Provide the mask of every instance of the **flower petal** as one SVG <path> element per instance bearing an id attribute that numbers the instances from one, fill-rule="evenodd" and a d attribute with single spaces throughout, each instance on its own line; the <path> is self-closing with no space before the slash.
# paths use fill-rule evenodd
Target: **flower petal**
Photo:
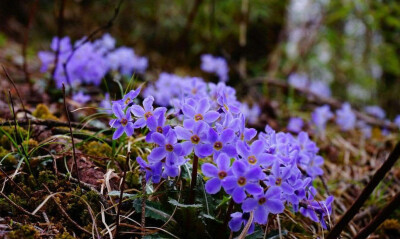
<path id="1" fill-rule="evenodd" d="M 246 173 L 247 169 L 247 168 L 246 164 L 241 161 L 235 161 L 232 166 L 232 170 L 233 174 L 237 177 L 242 176 Z"/>
<path id="2" fill-rule="evenodd" d="M 218 170 L 216 166 L 210 163 L 206 163 L 202 165 L 202 171 L 205 176 L 210 177 L 218 177 Z"/>
<path id="3" fill-rule="evenodd" d="M 157 161 L 163 159 L 166 155 L 167 152 L 164 147 L 160 147 L 153 149 L 151 153 L 149 154 L 148 159 L 154 162 L 155 161 Z"/>
<path id="4" fill-rule="evenodd" d="M 266 224 L 268 219 L 268 215 L 269 213 L 266 209 L 266 208 L 262 206 L 258 206 L 254 213 L 254 218 L 255 222 L 259 223 L 260 224 Z"/>
<path id="5" fill-rule="evenodd" d="M 114 133 L 112 138 L 113 140 L 117 139 L 122 135 L 124 131 L 124 127 L 120 126 L 122 127 L 117 128 L 117 129 Z"/>
<path id="6" fill-rule="evenodd" d="M 234 139 L 235 135 L 234 131 L 233 130 L 228 128 L 229 129 L 225 129 L 222 133 L 220 137 L 221 142 L 224 143 L 228 143 L 232 141 Z"/>
<path id="7" fill-rule="evenodd" d="M 185 116 L 189 118 L 193 118 L 196 113 L 194 108 L 191 106 L 187 104 L 184 104 L 182 108 L 182 110 Z"/>
<path id="8" fill-rule="evenodd" d="M 222 182 L 222 186 L 223 186 L 225 190 L 230 190 L 236 187 L 237 187 L 237 178 L 233 176 L 229 176 L 225 178 Z"/>
<path id="9" fill-rule="evenodd" d="M 243 202 L 242 207 L 243 212 L 249 212 L 253 210 L 257 207 L 258 203 L 256 199 L 254 198 L 249 198 L 247 199 Z"/>
<path id="10" fill-rule="evenodd" d="M 165 136 L 160 133 L 156 132 L 155 131 L 152 135 L 152 138 L 153 142 L 161 146 L 165 145 Z"/>
<path id="11" fill-rule="evenodd" d="M 174 127 L 176 128 L 174 129 L 178 138 L 178 139 L 189 140 L 190 140 L 190 139 L 192 135 L 192 133 L 188 130 L 180 126 L 176 126 L 178 127 Z"/>
<path id="12" fill-rule="evenodd" d="M 215 121 L 219 118 L 220 114 L 216 111 L 210 111 L 204 114 L 204 120 L 209 123 L 211 123 Z"/>
<path id="13" fill-rule="evenodd" d="M 244 190 L 245 189 L 241 187 L 237 187 L 233 192 L 232 197 L 235 203 L 241 203 L 245 200 L 246 196 L 246 194 Z"/>
<path id="14" fill-rule="evenodd" d="M 219 155 L 216 161 L 217 165 L 220 170 L 227 171 L 229 169 L 230 163 L 230 158 L 225 154 L 223 153 Z"/>
<path id="15" fill-rule="evenodd" d="M 196 155 L 202 158 L 209 156 L 213 153 L 213 147 L 209 144 L 199 144 L 194 147 Z"/>
<path id="16" fill-rule="evenodd" d="M 134 125 L 134 128 L 141 128 L 145 126 L 146 124 L 146 120 L 144 118 L 140 118 L 134 123 L 133 127 Z"/>
<path id="17" fill-rule="evenodd" d="M 213 178 L 209 180 L 208 180 L 205 185 L 206 192 L 210 194 L 214 194 L 219 192 L 221 188 L 221 182 L 219 178 Z"/>
<path id="18" fill-rule="evenodd" d="M 128 123 L 125 127 L 125 133 L 128 135 L 126 136 L 130 136 L 132 135 L 134 131 L 134 127 L 132 122 L 128 122 Z"/>
<path id="19" fill-rule="evenodd" d="M 265 146 L 263 141 L 261 140 L 257 140 L 253 142 L 250 147 L 251 151 L 251 152 L 253 155 L 257 155 L 261 153 L 265 150 Z"/>
<path id="20" fill-rule="evenodd" d="M 247 184 L 246 184 L 245 188 L 247 192 L 253 195 L 258 195 L 262 193 L 263 191 L 262 187 L 260 185 L 253 183 L 249 183 Z"/>
<path id="21" fill-rule="evenodd" d="M 154 98 L 153 96 L 149 96 L 145 98 L 143 102 L 144 110 L 147 112 L 153 112 L 153 106 Z"/>
<path id="22" fill-rule="evenodd" d="M 143 117 L 145 113 L 144 109 L 141 106 L 137 105 L 132 105 L 130 109 L 133 114 L 137 117 Z"/>
<path id="23" fill-rule="evenodd" d="M 279 199 L 267 199 L 265 206 L 269 212 L 276 214 L 281 213 L 284 211 L 284 206 L 281 200 Z"/>

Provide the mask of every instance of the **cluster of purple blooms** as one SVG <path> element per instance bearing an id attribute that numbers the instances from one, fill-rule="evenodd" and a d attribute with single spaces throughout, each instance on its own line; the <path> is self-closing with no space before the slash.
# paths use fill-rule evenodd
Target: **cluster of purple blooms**
<path id="1" fill-rule="evenodd" d="M 126 47 L 115 48 L 115 39 L 108 34 L 106 34 L 96 41 L 86 41 L 86 37 L 79 40 L 72 44 L 69 37 L 65 37 L 60 39 L 57 37 L 53 38 L 51 45 L 51 51 L 42 51 L 37 54 L 42 63 L 41 71 L 46 72 L 52 68 L 55 61 L 57 50 L 58 48 L 58 62 L 54 72 L 54 78 L 56 82 L 56 87 L 61 88 L 62 84 L 70 84 L 75 87 L 84 84 L 88 84 L 99 85 L 106 74 L 111 71 L 117 71 L 124 75 L 129 75 L 133 73 L 143 73 L 149 64 L 147 58 L 136 55 L 133 49 Z M 66 64 L 65 69 L 63 64 Z"/>
<path id="2" fill-rule="evenodd" d="M 350 103 L 344 103 L 340 109 L 336 110 L 336 114 L 333 113 L 328 105 L 324 105 L 320 107 L 315 108 L 311 115 L 311 122 L 314 127 L 319 134 L 324 135 L 326 125 L 328 121 L 334 118 L 336 123 L 342 131 L 350 131 L 358 128 L 362 133 L 365 138 L 370 138 L 372 135 L 372 127 L 365 122 L 361 120 L 357 120 L 356 115 L 352 109 Z M 298 117 L 291 117 L 287 126 L 287 130 L 294 133 L 299 133 L 303 128 L 305 124 L 302 118 Z M 365 112 L 370 115 L 377 118 L 381 119 L 385 119 L 386 114 L 384 110 L 377 106 L 369 106 L 365 108 Z M 400 128 L 400 114 L 394 119 L 394 124 Z M 383 128 L 381 133 L 385 135 L 389 133 L 388 129 Z M 391 121 L 386 120 L 387 123 Z"/>
<path id="3" fill-rule="evenodd" d="M 241 206 L 242 212 L 234 212 L 228 226 L 234 231 L 238 231 L 249 218 L 251 212 L 254 216 L 249 233 L 254 230 L 254 223 L 266 225 L 269 214 L 282 214 L 286 206 L 291 206 L 293 211 L 301 213 L 326 228 L 326 218 L 330 216 L 333 198 L 329 197 L 324 201 L 315 201 L 316 192 L 311 183 L 318 176 L 323 174 L 322 166 L 323 158 L 318 155 L 318 148 L 305 132 L 300 132 L 297 137 L 289 133 L 276 132 L 267 125 L 265 131 L 258 133 L 255 129 L 246 127 L 246 118 L 240 109 L 242 105 L 237 101 L 235 90 L 224 83 L 205 83 L 201 78 L 191 77 L 181 78 L 174 75 L 163 73 L 155 84 L 146 89 L 142 107 L 132 100 L 138 96 L 140 89 L 132 90 L 120 100 L 112 102 L 112 110 L 115 118 L 110 121 L 110 126 L 116 129 L 112 139 L 116 139 L 125 134 L 130 137 L 136 128 L 148 128 L 146 140 L 153 148 L 147 158 L 138 157 L 137 161 L 146 174 L 146 179 L 158 184 L 163 179 L 180 175 L 181 166 L 189 162 L 194 155 L 202 159 L 201 172 L 208 179 L 205 185 L 206 193 L 213 194 L 225 192 L 231 196 L 233 201 Z M 154 108 L 153 102 L 162 106 Z"/>
<path id="4" fill-rule="evenodd" d="M 206 72 L 216 74 L 219 78 L 219 80 L 223 82 L 227 82 L 229 78 L 228 74 L 229 70 L 228 65 L 225 59 L 221 57 L 215 57 L 209 54 L 205 54 L 201 56 L 201 69 Z"/>
<path id="5" fill-rule="evenodd" d="M 293 87 L 300 89 L 307 89 L 319 96 L 326 97 L 330 97 L 331 95 L 331 91 L 329 86 L 325 81 L 319 80 L 310 80 L 307 75 L 300 73 L 292 73 L 288 78 L 288 83 Z"/>

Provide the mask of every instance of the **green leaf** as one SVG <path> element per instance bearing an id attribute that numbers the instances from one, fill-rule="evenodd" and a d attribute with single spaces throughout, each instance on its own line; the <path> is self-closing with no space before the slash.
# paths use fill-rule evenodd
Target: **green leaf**
<path id="1" fill-rule="evenodd" d="M 203 206 L 200 204 L 182 204 L 177 201 L 174 199 L 170 198 L 168 202 L 173 205 L 176 206 L 183 208 L 200 208 Z"/>

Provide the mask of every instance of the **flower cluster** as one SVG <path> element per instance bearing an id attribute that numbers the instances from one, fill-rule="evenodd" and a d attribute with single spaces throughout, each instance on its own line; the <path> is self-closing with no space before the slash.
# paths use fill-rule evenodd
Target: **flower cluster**
<path id="1" fill-rule="evenodd" d="M 205 191 L 210 194 L 225 193 L 231 196 L 233 201 L 241 206 L 242 212 L 233 212 L 229 227 L 236 232 L 247 222 L 249 213 L 255 214 L 252 223 L 267 224 L 269 214 L 280 214 L 288 206 L 326 227 L 325 218 L 330 215 L 332 199 L 322 202 L 314 200 L 316 194 L 311 182 L 322 173 L 323 158 L 318 155 L 318 148 L 305 132 L 300 132 L 297 137 L 289 133 L 277 132 L 268 126 L 257 135 L 257 130 L 246 127 L 246 118 L 240 109 L 242 105 L 237 101 L 235 90 L 224 83 L 205 83 L 201 78 L 191 77 L 179 77 L 175 75 L 163 73 L 155 84 L 146 89 L 143 107 L 134 103 L 133 99 L 138 96 L 140 89 L 131 91 L 120 100 L 112 102 L 112 107 L 115 118 L 110 121 L 110 126 L 116 129 L 112 139 L 117 139 L 124 133 L 129 136 L 133 134 L 135 128 L 148 128 L 146 140 L 153 148 L 147 158 L 138 157 L 137 161 L 146 174 L 146 179 L 158 184 L 160 180 L 178 176 L 182 165 L 190 162 L 193 157 L 202 158 L 201 172 L 206 178 Z M 173 121 L 166 117 L 167 108 L 163 107 L 153 108 L 153 102 L 171 108 L 168 114 L 173 116 Z"/>
<path id="2" fill-rule="evenodd" d="M 216 74 L 219 78 L 219 80 L 223 82 L 227 82 L 229 78 L 228 75 L 229 69 L 227 63 L 225 59 L 221 57 L 215 57 L 209 54 L 205 54 L 201 56 L 201 69 L 206 72 Z"/>
<path id="3" fill-rule="evenodd" d="M 331 91 L 329 86 L 325 81 L 319 80 L 310 80 L 307 75 L 299 73 L 294 73 L 290 75 L 288 79 L 288 83 L 293 87 L 300 89 L 308 89 L 315 94 L 322 97 L 330 97 L 331 95 Z"/>
<path id="4" fill-rule="evenodd" d="M 127 75 L 134 73 L 132 72 L 141 73 L 147 69 L 148 62 L 147 58 L 137 56 L 133 49 L 125 47 L 115 48 L 115 40 L 109 34 L 105 34 L 102 38 L 92 42 L 88 41 L 84 38 L 72 44 L 69 37 L 65 37 L 60 39 L 57 37 L 53 38 L 51 45 L 51 51 L 42 51 L 37 54 L 42 63 L 41 71 L 45 72 L 52 68 L 55 61 L 57 50 L 59 51 L 57 66 L 55 66 L 54 76 L 57 88 L 61 88 L 63 82 L 75 86 L 81 84 L 88 84 L 99 85 L 103 77 L 110 71 L 118 71 L 122 74 Z"/>

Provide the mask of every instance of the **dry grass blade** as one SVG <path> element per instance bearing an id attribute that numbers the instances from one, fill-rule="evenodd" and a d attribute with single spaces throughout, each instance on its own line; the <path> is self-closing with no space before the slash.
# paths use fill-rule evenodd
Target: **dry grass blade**
<path id="1" fill-rule="evenodd" d="M 20 206 L 18 205 L 9 198 L 2 192 L 0 192 L 0 195 L 4 197 L 6 201 L 13 205 L 16 208 L 20 211 L 30 216 L 40 219 L 40 217 L 36 215 L 33 214 L 35 213 L 31 213 Z"/>
<path id="2" fill-rule="evenodd" d="M 237 237 L 240 239 L 244 239 L 246 236 L 248 232 L 253 221 L 254 216 L 254 212 L 252 211 L 251 210 L 249 218 L 243 230 L 239 236 Z"/>

